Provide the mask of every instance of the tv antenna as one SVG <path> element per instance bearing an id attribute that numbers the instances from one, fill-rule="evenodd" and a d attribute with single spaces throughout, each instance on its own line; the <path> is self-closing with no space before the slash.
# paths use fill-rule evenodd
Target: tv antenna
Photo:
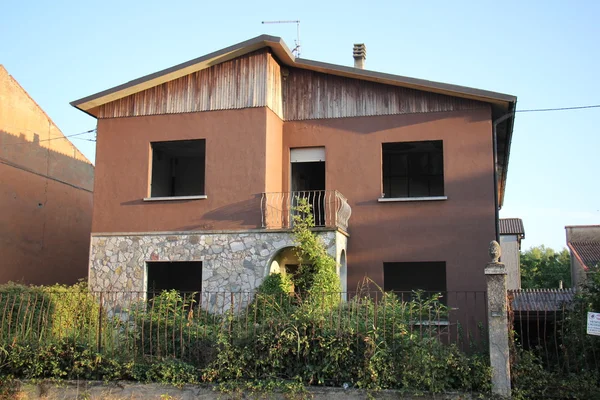
<path id="1" fill-rule="evenodd" d="M 292 48 L 292 53 L 296 55 L 294 56 L 298 58 L 300 57 L 300 20 L 280 20 L 278 21 L 262 21 L 262 24 L 280 24 L 295 23 L 297 26 L 297 37 L 295 41 L 295 46 L 293 50 Z"/>

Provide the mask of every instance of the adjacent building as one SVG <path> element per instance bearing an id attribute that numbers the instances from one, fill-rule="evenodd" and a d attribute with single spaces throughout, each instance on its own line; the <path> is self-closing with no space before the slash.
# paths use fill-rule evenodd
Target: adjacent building
<path id="1" fill-rule="evenodd" d="M 597 272 L 600 267 L 600 225 L 582 225 L 578 226 L 565 226 L 567 245 L 570 251 L 571 259 L 571 272 L 572 286 L 576 288 L 584 283 L 588 274 Z"/>
<path id="2" fill-rule="evenodd" d="M 87 276 L 88 257 L 91 227 L 94 167 L 63 134 L 50 118 L 7 71 L 0 64 L 0 210 L 0 283 L 11 281 L 33 284 L 73 283 Z"/>
<path id="3" fill-rule="evenodd" d="M 500 243 L 502 252 L 501 261 L 505 264 L 507 271 L 507 289 L 512 290 L 521 289 L 520 258 L 521 242 L 525 237 L 525 232 L 522 219 L 516 218 L 506 218 L 499 220 Z"/>
<path id="4" fill-rule="evenodd" d="M 503 201 L 516 101 L 516 96 L 360 69 L 367 55 L 363 44 L 355 46 L 356 68 L 296 58 L 279 37 L 263 35 L 81 99 L 71 104 L 98 119 L 95 194 L 89 267 L 91 288 L 142 291 L 167 288 L 200 291 L 253 291 L 271 271 L 296 268 L 291 233 L 291 216 L 297 197 L 306 198 L 313 207 L 317 229 L 337 263 L 344 290 L 353 291 L 366 275 L 388 290 L 484 291 L 488 244 L 497 237 L 497 212 Z"/>

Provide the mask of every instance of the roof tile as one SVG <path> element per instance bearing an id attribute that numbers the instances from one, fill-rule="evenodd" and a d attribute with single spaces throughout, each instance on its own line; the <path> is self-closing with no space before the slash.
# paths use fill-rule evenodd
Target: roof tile
<path id="1" fill-rule="evenodd" d="M 524 239 L 525 233 L 523 223 L 521 219 L 517 218 L 506 218 L 499 220 L 499 227 L 501 235 L 508 235 L 512 234 L 523 235 Z"/>
<path id="2" fill-rule="evenodd" d="M 600 267 L 600 242 L 592 241 L 588 242 L 568 242 L 569 246 L 579 257 L 583 262 L 587 268 Z"/>
<path id="3" fill-rule="evenodd" d="M 522 289 L 509 291 L 509 298 L 511 298 L 512 308 L 515 311 L 559 311 L 570 304 L 573 300 L 575 295 L 575 289 L 570 288 L 566 289 Z"/>

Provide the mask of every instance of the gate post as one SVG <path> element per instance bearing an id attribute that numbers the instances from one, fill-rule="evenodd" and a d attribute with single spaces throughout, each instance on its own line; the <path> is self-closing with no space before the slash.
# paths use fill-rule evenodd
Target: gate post
<path id="1" fill-rule="evenodd" d="M 488 263 L 485 269 L 485 273 L 487 285 L 487 304 L 490 360 L 492 369 L 492 393 L 506 397 L 511 397 L 511 392 L 509 350 L 508 320 L 507 309 L 507 287 L 506 278 L 507 272 L 504 264 L 498 261 L 501 254 L 500 245 L 495 241 L 491 241 L 489 249 L 489 253 L 492 261 Z"/>

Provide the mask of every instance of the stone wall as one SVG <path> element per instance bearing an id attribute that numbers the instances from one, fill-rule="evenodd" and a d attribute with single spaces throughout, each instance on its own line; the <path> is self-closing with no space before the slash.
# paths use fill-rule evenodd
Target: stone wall
<path id="1" fill-rule="evenodd" d="M 279 250 L 293 245 L 293 238 L 291 232 L 257 230 L 255 231 L 203 232 L 198 234 L 182 233 L 155 233 L 112 235 L 93 235 L 90 254 L 89 277 L 90 289 L 96 291 L 113 291 L 117 292 L 146 291 L 147 285 L 146 261 L 202 261 L 202 292 L 251 292 L 259 286 L 269 271 L 269 262 Z M 330 255 L 339 260 L 340 249 L 335 231 L 323 231 L 318 234 L 324 241 Z"/>

